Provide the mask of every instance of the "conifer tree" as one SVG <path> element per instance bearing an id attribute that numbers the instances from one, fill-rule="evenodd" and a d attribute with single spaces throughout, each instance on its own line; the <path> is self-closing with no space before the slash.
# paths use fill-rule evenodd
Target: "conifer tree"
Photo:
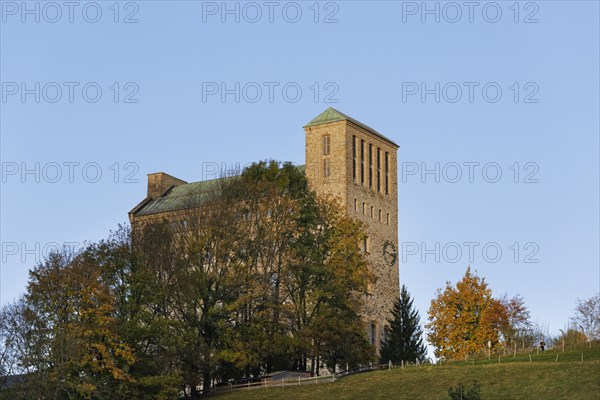
<path id="1" fill-rule="evenodd" d="M 389 320 L 390 326 L 387 335 L 387 340 L 382 342 L 380 358 L 382 362 L 387 362 L 400 363 L 401 361 L 408 362 L 424 362 L 426 355 L 426 349 L 422 337 L 423 333 L 420 323 L 420 318 L 417 310 L 413 309 L 413 300 L 410 295 L 405 286 L 403 285 L 401 290 L 400 297 L 396 299 L 392 312 L 393 319 Z"/>

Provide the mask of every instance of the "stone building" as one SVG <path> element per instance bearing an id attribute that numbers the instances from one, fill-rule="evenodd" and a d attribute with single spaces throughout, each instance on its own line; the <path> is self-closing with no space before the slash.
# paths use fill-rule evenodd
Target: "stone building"
<path id="1" fill-rule="evenodd" d="M 369 339 L 377 348 L 385 333 L 384 329 L 395 299 L 399 293 L 397 156 L 398 145 L 373 129 L 330 107 L 304 126 L 306 138 L 305 147 L 306 152 L 305 171 L 310 187 L 318 193 L 336 196 L 348 215 L 360 220 L 365 224 L 368 236 L 361 245 L 368 258 L 370 267 L 376 279 L 368 289 L 363 314 Z M 178 219 L 190 205 L 186 199 L 193 194 L 209 193 L 216 181 L 205 181 L 189 183 L 159 171 L 148 175 L 148 186 L 147 197 L 128 213 L 132 226 L 154 218 Z"/>

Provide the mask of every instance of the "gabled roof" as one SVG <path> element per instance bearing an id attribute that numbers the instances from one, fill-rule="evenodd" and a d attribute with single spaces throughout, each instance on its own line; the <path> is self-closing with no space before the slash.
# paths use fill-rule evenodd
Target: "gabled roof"
<path id="1" fill-rule="evenodd" d="M 229 178 L 225 177 L 210 180 L 194 182 L 175 186 L 168 190 L 158 198 L 151 198 L 147 197 L 129 212 L 137 217 L 187 209 L 192 208 L 199 207 L 208 203 L 221 190 L 223 181 Z M 296 167 L 299 171 L 304 172 L 305 165 L 301 165 Z"/>
<path id="2" fill-rule="evenodd" d="M 381 134 L 372 128 L 349 116 L 331 107 L 327 109 L 305 125 L 304 127 L 310 127 L 329 123 L 343 121 L 347 121 L 364 129 L 373 134 L 397 147 L 399 147 L 395 142 Z"/>

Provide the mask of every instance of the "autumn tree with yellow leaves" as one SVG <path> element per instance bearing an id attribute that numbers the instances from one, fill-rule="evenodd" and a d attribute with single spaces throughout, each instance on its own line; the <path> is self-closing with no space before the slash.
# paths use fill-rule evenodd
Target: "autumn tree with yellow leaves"
<path id="1" fill-rule="evenodd" d="M 22 318 L 28 328 L 22 339 L 27 343 L 21 361 L 21 366 L 27 373 L 20 398 L 65 398 L 92 399 L 108 398 L 117 394 L 125 395 L 133 379 L 128 368 L 136 361 L 131 347 L 123 341 L 115 313 L 117 302 L 110 284 L 106 266 L 102 263 L 98 245 L 90 245 L 80 254 L 72 255 L 65 251 L 53 253 L 46 260 L 31 271 Z"/>
<path id="2" fill-rule="evenodd" d="M 432 301 L 428 312 L 429 322 L 426 326 L 428 331 L 428 340 L 435 348 L 434 354 L 438 357 L 444 357 L 448 359 L 457 359 L 487 350 L 488 346 L 496 348 L 502 345 L 503 333 L 510 331 L 511 320 L 507 308 L 503 302 L 494 298 L 490 289 L 484 279 L 473 273 L 469 267 L 461 280 L 454 287 L 448 281 L 444 290 L 438 289 L 436 297 Z"/>

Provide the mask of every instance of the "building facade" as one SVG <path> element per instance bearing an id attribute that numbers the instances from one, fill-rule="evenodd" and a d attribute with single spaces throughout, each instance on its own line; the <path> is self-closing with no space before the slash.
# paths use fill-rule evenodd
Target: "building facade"
<path id="1" fill-rule="evenodd" d="M 367 325 L 367 331 L 370 342 L 378 347 L 385 334 L 384 328 L 387 324 L 394 301 L 399 292 L 398 227 L 397 144 L 366 125 L 334 109 L 330 108 L 311 121 L 304 127 L 306 136 L 306 173 L 311 188 L 320 194 L 328 194 L 337 197 L 348 215 L 364 222 L 368 236 L 361 246 L 366 254 L 375 280 L 366 293 L 365 306 L 363 316 Z"/>
<path id="2" fill-rule="evenodd" d="M 397 144 L 371 128 L 330 107 L 303 127 L 306 137 L 305 148 L 306 152 L 305 171 L 311 189 L 322 195 L 335 196 L 348 215 L 363 222 L 368 235 L 361 246 L 367 257 L 374 281 L 367 290 L 363 314 L 370 342 L 378 348 L 385 334 L 385 330 L 395 298 L 399 295 L 398 224 Z M 154 218 L 175 219 L 184 214 L 189 203 L 186 199 L 191 195 L 210 191 L 214 181 L 188 183 L 165 173 L 148 174 L 148 186 L 147 197 L 128 213 L 132 226 Z"/>

